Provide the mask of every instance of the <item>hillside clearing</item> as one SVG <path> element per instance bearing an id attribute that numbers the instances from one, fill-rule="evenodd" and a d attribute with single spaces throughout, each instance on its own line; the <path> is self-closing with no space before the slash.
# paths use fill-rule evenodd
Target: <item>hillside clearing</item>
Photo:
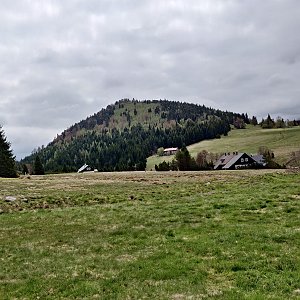
<path id="1" fill-rule="evenodd" d="M 257 153 L 259 146 L 266 146 L 274 151 L 276 161 L 282 164 L 286 163 L 289 159 L 292 151 L 300 150 L 300 126 L 282 129 L 263 129 L 258 126 L 249 126 L 245 129 L 235 130 L 234 129 L 229 132 L 228 136 L 222 136 L 221 139 L 205 140 L 187 147 L 192 156 L 196 156 L 200 151 L 205 150 L 214 153 L 220 153 L 238 151 L 238 152 Z M 147 163 L 147 170 L 154 169 L 155 164 L 158 164 L 165 160 L 170 162 L 175 156 L 167 156 L 159 157 L 155 155 L 148 158 Z"/>
<path id="2" fill-rule="evenodd" d="M 24 177 L 19 179 L 0 179 L 0 263 L 0 299 L 7 299 L 158 299 L 206 299 L 210 298 L 227 299 L 299 299 L 300 279 L 300 223 L 299 219 L 300 203 L 300 174 L 284 170 L 249 171 L 205 172 L 140 172 L 72 174 Z"/>

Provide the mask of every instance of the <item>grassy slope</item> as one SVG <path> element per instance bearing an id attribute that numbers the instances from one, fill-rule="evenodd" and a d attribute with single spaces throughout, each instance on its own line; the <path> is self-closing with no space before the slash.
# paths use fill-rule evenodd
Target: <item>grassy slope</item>
<path id="1" fill-rule="evenodd" d="M 122 107 L 116 106 L 114 114 L 110 120 L 109 125 L 110 128 L 116 128 L 122 130 L 126 127 L 128 128 L 135 125 L 140 124 L 147 130 L 150 124 L 150 127 L 167 128 L 174 125 L 175 121 L 169 121 L 165 119 L 161 118 L 161 114 L 162 110 L 160 103 L 135 102 L 122 102 Z M 159 107 L 161 111 L 159 114 L 155 114 L 155 107 Z M 128 114 L 129 112 L 130 118 L 130 127 L 126 116 L 124 113 Z M 134 114 L 134 110 L 136 110 L 137 114 Z"/>
<path id="2" fill-rule="evenodd" d="M 0 299 L 189 299 L 298 299 L 300 291 L 300 231 L 299 213 L 300 207 L 300 174 L 265 171 L 232 171 L 226 172 L 113 173 L 56 175 L 26 179 L 0 179 L 0 207 L 3 212 L 0 217 Z M 11 203 L 3 201 L 5 196 L 15 196 L 17 200 Z"/>
<path id="3" fill-rule="evenodd" d="M 139 123 L 143 125 L 144 127 L 148 128 L 149 124 L 152 126 L 156 124 L 162 123 L 162 120 L 159 115 L 154 112 L 155 108 L 161 104 L 157 103 L 149 103 L 139 102 L 135 103 L 131 102 L 122 102 L 123 107 L 119 108 L 117 104 L 113 117 L 111 118 L 109 126 L 117 128 L 122 130 L 126 127 L 129 127 L 126 116 L 123 115 L 124 112 L 128 112 L 131 117 L 131 126 L 137 125 Z M 137 113 L 135 116 L 134 109 L 136 109 Z M 151 112 L 148 112 L 148 109 L 151 109 Z"/>
<path id="4" fill-rule="evenodd" d="M 296 127 L 283 129 L 262 129 L 258 126 L 254 127 L 250 126 L 244 130 L 232 130 L 227 137 L 223 137 L 220 139 L 206 140 L 188 147 L 191 155 L 195 156 L 202 150 L 206 150 L 210 152 L 216 153 L 231 152 L 235 151 L 253 153 L 257 153 L 258 148 L 261 146 L 266 146 L 274 151 L 276 160 L 280 163 L 284 163 L 288 161 L 291 152 L 300 149 L 300 126 Z M 165 160 L 172 160 L 174 157 L 161 157 L 153 156 L 148 158 L 147 165 L 147 169 L 153 169 L 155 164 L 157 164 Z"/>

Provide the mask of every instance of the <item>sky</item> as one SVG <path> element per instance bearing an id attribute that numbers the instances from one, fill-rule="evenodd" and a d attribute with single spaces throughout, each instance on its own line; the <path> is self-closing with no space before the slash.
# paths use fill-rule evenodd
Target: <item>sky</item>
<path id="1" fill-rule="evenodd" d="M 0 0 L 0 122 L 17 160 L 30 154 L 33 149 L 49 143 L 57 135 L 70 126 L 122 98 L 149 99 L 164 99 L 202 104 L 219 109 L 243 113 L 260 118 L 270 113 L 273 118 L 280 116 L 290 119 L 300 118 L 300 0 L 104 0 Z"/>

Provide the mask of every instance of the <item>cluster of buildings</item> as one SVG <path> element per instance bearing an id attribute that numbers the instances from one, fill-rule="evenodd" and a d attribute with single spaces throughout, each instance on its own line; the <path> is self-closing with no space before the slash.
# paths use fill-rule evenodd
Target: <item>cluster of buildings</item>
<path id="1" fill-rule="evenodd" d="M 263 155 L 256 155 L 248 154 L 244 152 L 231 152 L 233 153 L 228 152 L 223 154 L 214 164 L 214 170 L 230 170 L 241 169 L 258 168 L 262 168 L 266 166 L 266 163 Z M 167 156 L 176 154 L 179 148 L 165 148 L 163 154 L 163 155 Z M 78 170 L 78 173 L 89 171 L 98 171 L 93 169 L 86 164 L 85 164 Z"/>
<path id="2" fill-rule="evenodd" d="M 244 152 L 231 152 L 233 153 L 227 152 L 229 153 L 224 153 L 214 164 L 214 169 L 217 170 L 227 170 L 247 168 L 259 168 L 267 166 L 263 156 L 264 155 L 250 155 Z M 178 150 L 178 148 L 167 148 L 165 149 L 164 150 L 163 155 L 167 156 L 176 154 Z"/>

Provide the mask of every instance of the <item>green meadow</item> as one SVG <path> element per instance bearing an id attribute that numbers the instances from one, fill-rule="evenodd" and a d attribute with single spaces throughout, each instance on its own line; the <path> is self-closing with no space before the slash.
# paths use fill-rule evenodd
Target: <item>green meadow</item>
<path id="1" fill-rule="evenodd" d="M 192 156 L 196 157 L 197 153 L 203 150 L 207 150 L 209 152 L 215 153 L 234 152 L 232 151 L 245 152 L 255 154 L 260 146 L 266 146 L 274 152 L 276 161 L 281 164 L 285 164 L 290 158 L 291 152 L 300 150 L 300 126 L 290 128 L 268 129 L 263 129 L 259 126 L 249 126 L 245 129 L 238 130 L 234 129 L 229 132 L 228 136 L 222 136 L 221 139 L 205 140 L 187 147 Z M 163 157 L 159 157 L 155 155 L 148 158 L 147 163 L 147 169 L 149 170 L 154 169 L 155 164 L 158 164 L 165 160 L 170 162 L 175 156 Z"/>
<path id="2" fill-rule="evenodd" d="M 300 299 L 300 173 L 284 170 L 204 172 L 137 172 L 69 174 L 23 177 L 16 179 L 0 179 L 0 299 L 245 299 Z"/>

